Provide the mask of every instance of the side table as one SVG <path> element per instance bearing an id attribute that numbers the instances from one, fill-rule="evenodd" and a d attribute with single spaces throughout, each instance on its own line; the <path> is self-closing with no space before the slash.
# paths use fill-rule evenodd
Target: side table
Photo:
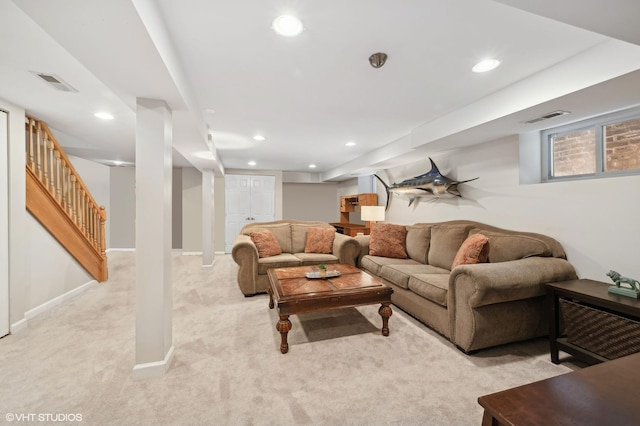
<path id="1" fill-rule="evenodd" d="M 515 425 L 571 425 L 590 426 L 613 425 L 640 425 L 640 407 L 638 403 L 637 391 L 640 380 L 640 354 L 635 354 L 540 381 L 492 394 L 479 397 L 478 402 L 484 409 L 482 426 Z"/>
<path id="2" fill-rule="evenodd" d="M 579 279 L 547 284 L 547 302 L 549 317 L 549 337 L 551 361 L 557 365 L 559 361 L 559 350 L 564 351 L 589 364 L 595 364 L 640 351 L 640 300 L 609 293 L 607 283 L 586 279 Z M 579 309 L 582 318 L 569 324 L 565 323 L 565 329 L 574 333 L 566 337 L 561 335 L 561 302 L 565 309 Z"/>

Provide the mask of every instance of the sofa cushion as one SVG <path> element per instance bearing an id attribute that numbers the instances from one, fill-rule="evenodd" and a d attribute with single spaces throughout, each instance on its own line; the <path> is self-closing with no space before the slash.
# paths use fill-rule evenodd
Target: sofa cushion
<path id="1" fill-rule="evenodd" d="M 292 254 L 288 253 L 284 253 L 279 255 L 259 259 L 258 266 L 258 274 L 266 274 L 268 269 L 274 268 L 287 267 L 301 266 L 301 260 L 297 257 Z"/>
<path id="2" fill-rule="evenodd" d="M 288 223 L 282 223 L 280 224 L 269 224 L 253 226 L 249 228 L 248 227 L 249 233 L 252 232 L 264 230 L 270 230 L 276 238 L 283 253 L 292 253 L 291 234 L 291 225 Z"/>
<path id="3" fill-rule="evenodd" d="M 412 259 L 424 264 L 427 264 L 427 255 L 429 250 L 430 236 L 431 234 L 429 226 L 407 226 L 406 243 L 406 251 L 408 256 Z"/>
<path id="4" fill-rule="evenodd" d="M 390 265 L 384 265 L 381 267 L 379 276 L 394 284 L 408 290 L 408 283 L 411 276 L 415 274 L 449 274 L 448 270 L 422 264 L 392 264 Z"/>
<path id="5" fill-rule="evenodd" d="M 304 253 L 315 253 L 328 254 L 332 253 L 333 246 L 333 242 L 335 235 L 335 229 L 330 228 L 310 227 L 307 231 Z"/>
<path id="6" fill-rule="evenodd" d="M 485 235 L 478 233 L 470 235 L 463 243 L 458 251 L 451 267 L 452 271 L 457 265 L 483 263 L 487 260 L 490 248 L 488 239 Z"/>
<path id="7" fill-rule="evenodd" d="M 405 225 L 399 225 L 387 223 L 374 223 L 371 225 L 370 238 L 369 254 L 375 256 L 398 258 L 406 258 L 405 242 L 407 230 Z"/>
<path id="8" fill-rule="evenodd" d="M 378 276 L 380 275 L 380 270 L 384 265 L 397 264 L 417 265 L 421 265 L 420 263 L 412 259 L 403 259 L 384 257 L 365 255 L 361 260 L 361 267 L 366 270 Z"/>
<path id="9" fill-rule="evenodd" d="M 449 278 L 450 274 L 446 273 L 447 274 L 416 274 L 411 276 L 408 283 L 408 288 L 415 293 L 433 302 L 445 307 L 447 306 L 447 297 Z"/>
<path id="10" fill-rule="evenodd" d="M 270 230 L 263 230 L 259 231 L 255 231 L 250 233 L 250 237 L 253 243 L 255 244 L 260 258 L 265 258 L 273 256 L 280 255 L 282 251 L 279 244 L 274 235 Z"/>
<path id="11" fill-rule="evenodd" d="M 487 230 L 482 230 L 475 228 L 470 231 L 470 235 L 473 234 L 482 233 L 488 237 L 490 247 L 489 262 L 495 263 L 515 260 L 535 256 L 540 256 L 547 257 L 552 255 L 552 250 L 546 242 L 540 239 L 531 236 L 496 232 Z"/>
<path id="12" fill-rule="evenodd" d="M 338 257 L 332 254 L 308 253 L 295 253 L 294 256 L 301 260 L 301 266 L 310 265 L 316 265 L 320 263 L 338 263 Z"/>
<path id="13" fill-rule="evenodd" d="M 454 259 L 460 247 L 466 238 L 469 225 L 459 224 L 454 225 L 436 225 L 432 226 L 431 231 L 430 246 L 428 256 L 428 263 L 433 266 L 447 269 L 451 268 Z"/>

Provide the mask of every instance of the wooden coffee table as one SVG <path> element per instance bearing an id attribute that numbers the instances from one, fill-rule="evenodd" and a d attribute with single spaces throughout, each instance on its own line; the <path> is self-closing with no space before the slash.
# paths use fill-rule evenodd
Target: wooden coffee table
<path id="1" fill-rule="evenodd" d="M 309 266 L 282 268 L 275 268 L 267 270 L 270 283 L 269 292 L 269 308 L 278 307 L 279 319 L 275 329 L 281 333 L 281 344 L 280 349 L 283 354 L 288 352 L 287 334 L 293 328 L 288 316 L 296 314 L 332 310 L 370 304 L 381 303 L 378 311 L 382 318 L 382 335 L 389 336 L 388 319 L 393 314 L 390 306 L 393 290 L 385 285 L 378 278 L 373 277 L 353 266 L 344 264 L 332 264 L 328 266 L 329 271 L 336 270 L 340 273 L 335 277 L 313 279 L 307 278 L 306 273 L 317 271 L 317 267 Z"/>

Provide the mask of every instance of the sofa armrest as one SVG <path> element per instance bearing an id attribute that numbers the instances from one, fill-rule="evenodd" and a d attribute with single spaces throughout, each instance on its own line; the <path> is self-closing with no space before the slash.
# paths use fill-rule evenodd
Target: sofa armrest
<path id="1" fill-rule="evenodd" d="M 564 259 L 549 257 L 533 257 L 505 262 L 457 266 L 450 274 L 447 303 L 451 341 L 463 350 L 467 351 L 537 336 L 543 320 L 542 303 L 526 304 L 525 300 L 540 299 L 545 293 L 545 283 L 576 279 L 576 273 L 572 265 Z"/>
<path id="2" fill-rule="evenodd" d="M 360 252 L 360 246 L 355 238 L 339 233 L 335 233 L 332 253 L 338 257 L 340 263 L 348 264 L 355 266 Z"/>
<path id="3" fill-rule="evenodd" d="M 484 263 L 472 265 L 462 265 L 455 268 L 450 274 L 448 297 L 448 304 L 456 305 L 456 299 L 463 298 L 468 306 L 472 308 L 498 303 L 524 299 L 545 295 L 545 283 L 575 279 L 577 275 L 572 265 L 564 259 L 549 257 L 531 257 L 512 261 L 496 263 Z"/>
<path id="4" fill-rule="evenodd" d="M 355 237 L 360 247 L 360 252 L 358 257 L 357 264 L 359 266 L 361 265 L 361 261 L 364 256 L 369 254 L 370 239 L 370 235 L 361 235 Z"/>
<path id="5" fill-rule="evenodd" d="M 232 257 L 235 262 L 239 266 L 237 279 L 241 290 L 245 295 L 255 294 L 257 290 L 255 281 L 258 274 L 258 264 L 259 258 L 257 248 L 249 236 L 240 234 L 235 241 L 232 250 Z"/>

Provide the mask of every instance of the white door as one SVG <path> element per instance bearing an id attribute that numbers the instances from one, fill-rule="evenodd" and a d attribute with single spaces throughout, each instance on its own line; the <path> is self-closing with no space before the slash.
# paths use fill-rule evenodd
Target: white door
<path id="1" fill-rule="evenodd" d="M 236 238 L 240 231 L 247 223 L 273 221 L 275 217 L 275 176 L 237 175 L 225 175 L 225 252 L 230 253 Z"/>
<path id="2" fill-rule="evenodd" d="M 0 111 L 0 337 L 9 333 L 9 287 L 8 258 L 8 232 L 9 230 L 8 217 L 8 119 L 7 112 Z"/>

